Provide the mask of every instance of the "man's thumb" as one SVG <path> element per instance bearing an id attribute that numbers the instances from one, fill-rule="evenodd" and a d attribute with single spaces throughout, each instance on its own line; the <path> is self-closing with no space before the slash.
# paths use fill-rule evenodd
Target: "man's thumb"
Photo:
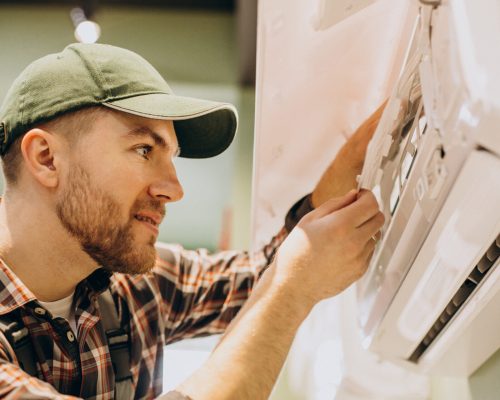
<path id="1" fill-rule="evenodd" d="M 316 208 L 315 213 L 317 217 L 322 217 L 342 208 L 354 202 L 356 199 L 358 191 L 357 189 L 353 189 L 341 197 L 331 199 L 322 204 L 320 207 Z"/>

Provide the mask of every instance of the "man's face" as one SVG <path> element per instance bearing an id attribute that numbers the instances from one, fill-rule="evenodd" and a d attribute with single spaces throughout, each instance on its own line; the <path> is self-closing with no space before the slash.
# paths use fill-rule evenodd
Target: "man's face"
<path id="1" fill-rule="evenodd" d="M 172 122 L 135 117 L 114 111 L 99 117 L 89 133 L 85 134 L 71 151 L 68 174 L 63 179 L 56 205 L 56 210 L 62 224 L 81 243 L 82 249 L 100 265 L 111 271 L 127 273 L 143 273 L 151 269 L 154 264 L 156 254 L 154 246 L 158 233 L 158 226 L 165 214 L 165 203 L 179 200 L 183 194 L 172 161 L 179 151 Z"/>

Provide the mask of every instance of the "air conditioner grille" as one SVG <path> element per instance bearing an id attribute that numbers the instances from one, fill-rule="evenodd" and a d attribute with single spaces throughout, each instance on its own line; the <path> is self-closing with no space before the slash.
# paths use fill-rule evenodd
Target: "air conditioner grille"
<path id="1" fill-rule="evenodd" d="M 467 300 L 473 293 L 482 281 L 491 271 L 500 254 L 500 234 L 484 254 L 479 261 L 473 270 L 454 295 L 439 317 L 437 319 L 426 335 L 408 359 L 411 362 L 417 363 L 426 350 L 427 350 L 440 333 L 451 320 L 458 311 L 463 307 Z"/>

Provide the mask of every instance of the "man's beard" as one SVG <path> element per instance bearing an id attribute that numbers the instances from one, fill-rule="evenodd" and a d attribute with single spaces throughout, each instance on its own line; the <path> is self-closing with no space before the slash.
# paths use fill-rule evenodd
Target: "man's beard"
<path id="1" fill-rule="evenodd" d="M 150 210 L 164 215 L 164 207 L 160 201 L 152 199 L 148 201 L 136 201 L 132 208 L 129 221 L 123 226 L 119 222 L 123 217 L 118 203 L 102 190 L 92 187 L 88 173 L 80 166 L 74 166 L 69 174 L 67 182 L 56 205 L 56 212 L 62 224 L 80 243 L 83 250 L 98 264 L 109 271 L 133 274 L 148 272 L 154 265 L 156 256 L 154 245 L 156 237 L 152 236 L 149 242 L 142 246 L 135 245 L 133 231 L 134 215 L 140 210 Z"/>

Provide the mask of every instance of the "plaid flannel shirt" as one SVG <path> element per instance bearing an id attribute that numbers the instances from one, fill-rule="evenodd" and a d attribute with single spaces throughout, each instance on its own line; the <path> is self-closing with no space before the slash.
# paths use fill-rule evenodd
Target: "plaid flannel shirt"
<path id="1" fill-rule="evenodd" d="M 129 324 L 131 337 L 131 369 L 136 399 L 151 399 L 161 394 L 163 375 L 163 347 L 178 340 L 223 332 L 245 302 L 258 278 L 269 264 L 277 249 L 289 231 L 302 216 L 311 209 L 310 204 L 302 199 L 288 213 L 285 227 L 261 250 L 255 253 L 228 251 L 210 254 L 206 250 L 188 251 L 177 245 L 159 244 L 156 266 L 149 273 L 138 275 L 112 274 L 100 268 L 77 285 L 74 298 L 75 316 L 77 323 L 76 338 L 66 320 L 55 318 L 41 306 L 34 295 L 4 263 L 0 261 L 0 315 L 12 312 L 18 312 L 29 331 L 37 356 L 37 378 L 30 376 L 19 367 L 15 354 L 0 333 L 0 398 L 15 399 L 71 399 L 80 398 L 102 400 L 114 398 L 114 373 L 97 303 L 97 295 L 110 287 L 121 320 Z"/>

